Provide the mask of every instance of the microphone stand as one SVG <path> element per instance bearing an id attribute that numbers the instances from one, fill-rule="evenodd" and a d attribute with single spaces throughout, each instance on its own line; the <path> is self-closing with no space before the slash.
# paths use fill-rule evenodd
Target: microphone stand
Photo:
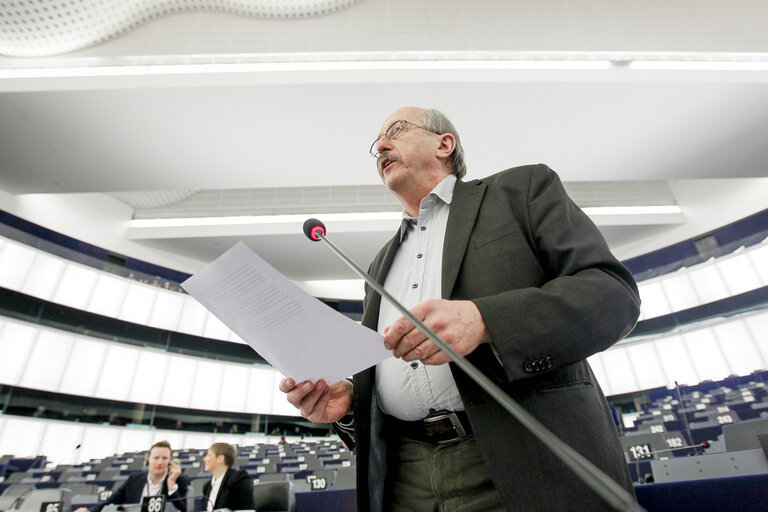
<path id="1" fill-rule="evenodd" d="M 646 512 L 632 496 L 592 463 L 571 447 L 562 441 L 461 355 L 451 348 L 448 344 L 403 306 L 378 283 L 352 261 L 325 236 L 324 225 L 314 219 L 309 219 L 305 224 L 305 233 L 313 240 L 321 240 L 353 270 L 416 326 L 445 353 L 449 355 L 452 361 L 546 446 L 589 487 L 600 496 L 617 511 L 625 511 Z M 324 229 L 315 227 L 310 230 L 306 228 L 311 221 L 315 222 Z"/>

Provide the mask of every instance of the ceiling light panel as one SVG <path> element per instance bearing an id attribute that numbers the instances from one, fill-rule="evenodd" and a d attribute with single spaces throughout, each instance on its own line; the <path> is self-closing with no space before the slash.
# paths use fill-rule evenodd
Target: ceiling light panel
<path id="1" fill-rule="evenodd" d="M 270 0 L 125 0 L 118 2 L 110 0 L 82 0 L 75 2 L 64 0 L 16 0 L 0 2 L 0 54 L 17 57 L 35 57 L 57 55 L 95 45 L 116 37 L 158 17 L 189 11 L 216 11 L 245 16 L 268 18 L 301 18 L 325 14 L 346 8 L 359 0 L 282 0 L 278 2 Z"/>

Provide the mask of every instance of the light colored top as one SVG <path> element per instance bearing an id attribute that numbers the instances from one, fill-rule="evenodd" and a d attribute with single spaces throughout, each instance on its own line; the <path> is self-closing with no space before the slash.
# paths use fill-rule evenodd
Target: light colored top
<path id="1" fill-rule="evenodd" d="M 441 299 L 442 256 L 447 223 L 456 177 L 452 174 L 445 178 L 421 201 L 416 226 L 406 221 L 409 217 L 405 213 L 401 241 L 384 285 L 385 289 L 408 309 L 426 300 Z M 376 388 L 379 405 L 384 413 L 406 421 L 420 420 L 431 412 L 440 410 L 461 411 L 464 407 L 448 365 L 423 365 L 420 361 L 407 362 L 391 357 L 376 366 Z M 381 333 L 402 315 L 385 299 L 381 300 L 377 331 Z"/>
<path id="2" fill-rule="evenodd" d="M 206 511 L 210 512 L 214 510 L 214 505 L 216 501 L 217 497 L 225 473 L 221 474 L 218 478 L 214 475 L 211 480 L 211 488 L 209 493 L 208 500 L 206 506 Z"/>
<path id="3" fill-rule="evenodd" d="M 161 480 L 160 478 L 159 484 L 154 484 L 152 481 L 151 476 L 148 472 L 147 478 L 147 482 L 144 487 L 142 493 L 141 498 L 149 496 L 159 496 L 162 492 L 163 483 L 167 477 L 167 471 Z M 169 496 L 175 493 L 178 489 L 178 484 L 175 484 L 167 490 Z"/>

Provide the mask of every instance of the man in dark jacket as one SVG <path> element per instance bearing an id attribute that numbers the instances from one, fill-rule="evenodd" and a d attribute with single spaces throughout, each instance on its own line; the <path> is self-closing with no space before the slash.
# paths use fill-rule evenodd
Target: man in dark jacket
<path id="1" fill-rule="evenodd" d="M 233 510 L 251 510 L 255 509 L 253 493 L 253 482 L 250 476 L 246 471 L 232 468 L 236 459 L 236 452 L 233 446 L 225 443 L 214 443 L 209 449 L 206 455 L 203 459 L 205 471 L 213 474 L 212 479 L 203 485 L 203 509 L 209 511 L 225 508 Z"/>
<path id="2" fill-rule="evenodd" d="M 186 498 L 188 483 L 186 477 L 182 476 L 180 466 L 176 464 L 171 464 L 171 445 L 166 441 L 159 441 L 150 448 L 147 457 L 147 471 L 143 471 L 130 476 L 107 500 L 88 509 L 84 507 L 79 508 L 74 512 L 100 512 L 105 505 L 112 504 L 133 504 L 140 503 L 144 497 L 163 495 L 166 502 L 170 502 L 181 512 L 186 512 Z"/>

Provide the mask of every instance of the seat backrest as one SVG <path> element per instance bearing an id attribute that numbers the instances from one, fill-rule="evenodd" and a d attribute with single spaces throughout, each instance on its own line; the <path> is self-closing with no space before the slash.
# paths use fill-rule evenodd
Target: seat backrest
<path id="1" fill-rule="evenodd" d="M 295 501 L 295 493 L 293 487 L 293 482 L 267 482 L 255 484 L 253 493 L 256 510 L 260 512 L 277 511 L 282 511 L 295 512 L 296 508 Z"/>
<path id="2" fill-rule="evenodd" d="M 352 489 L 356 488 L 356 469 L 353 467 L 348 467 L 337 470 L 336 478 L 333 487 L 335 489 Z"/>
<path id="3" fill-rule="evenodd" d="M 36 489 L 32 491 L 22 500 L 20 500 L 14 508 L 28 510 L 40 510 L 42 504 L 46 502 L 63 502 L 61 509 L 62 512 L 69 511 L 71 507 L 72 495 L 71 491 L 66 488 L 48 488 L 44 489 Z"/>

